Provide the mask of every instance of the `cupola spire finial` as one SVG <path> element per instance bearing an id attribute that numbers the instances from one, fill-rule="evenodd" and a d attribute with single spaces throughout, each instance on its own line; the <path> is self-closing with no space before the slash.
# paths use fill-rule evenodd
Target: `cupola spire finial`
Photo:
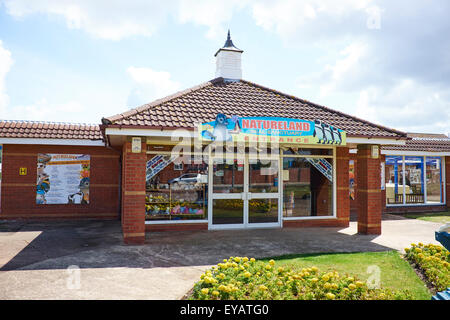
<path id="1" fill-rule="evenodd" d="M 221 77 L 225 79 L 232 80 L 242 79 L 241 59 L 241 55 L 243 51 L 234 45 L 231 39 L 230 31 L 228 28 L 227 39 L 223 47 L 218 50 L 215 55 L 216 59 L 216 77 Z"/>

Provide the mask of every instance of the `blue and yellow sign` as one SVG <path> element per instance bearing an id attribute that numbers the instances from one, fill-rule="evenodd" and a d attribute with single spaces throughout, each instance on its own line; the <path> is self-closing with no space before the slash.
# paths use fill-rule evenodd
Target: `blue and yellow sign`
<path id="1" fill-rule="evenodd" d="M 240 117 L 234 116 L 230 118 L 223 114 L 218 114 L 215 120 L 210 122 L 200 124 L 199 128 L 200 140 L 205 141 L 264 142 L 294 144 L 323 144 L 346 145 L 346 133 L 342 130 L 325 123 L 320 120 L 311 121 L 307 120 L 275 117 Z"/>

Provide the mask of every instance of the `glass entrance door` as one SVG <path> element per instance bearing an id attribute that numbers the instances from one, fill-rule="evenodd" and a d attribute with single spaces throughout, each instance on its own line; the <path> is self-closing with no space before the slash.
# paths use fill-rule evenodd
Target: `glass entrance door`
<path id="1" fill-rule="evenodd" d="M 209 218 L 209 229 L 215 229 L 277 227 L 281 226 L 280 209 L 279 166 L 279 157 L 264 159 L 256 159 L 249 158 L 247 154 L 244 158 L 238 159 L 235 157 L 226 159 L 214 158 L 210 161 L 210 180 L 212 184 L 210 191 Z"/>
<path id="2" fill-rule="evenodd" d="M 279 157 L 275 158 L 257 159 L 248 158 L 248 191 L 247 195 L 248 203 L 248 223 L 250 227 L 274 227 L 279 226 L 279 206 Z"/>
<path id="3" fill-rule="evenodd" d="M 212 212 L 209 224 L 213 226 L 217 226 L 219 230 L 221 226 L 236 227 L 243 227 L 244 223 L 244 201 L 243 196 L 245 188 L 245 168 L 243 160 L 239 161 L 235 158 L 231 159 L 213 158 L 211 165 L 212 167 L 210 180 L 212 183 L 212 194 L 210 198 L 212 202 L 211 204 Z"/>

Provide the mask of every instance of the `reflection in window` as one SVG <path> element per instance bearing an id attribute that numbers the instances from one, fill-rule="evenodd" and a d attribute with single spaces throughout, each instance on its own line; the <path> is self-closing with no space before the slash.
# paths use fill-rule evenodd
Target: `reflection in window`
<path id="1" fill-rule="evenodd" d="M 288 217 L 315 216 L 332 216 L 332 159 L 315 159 L 305 158 L 283 157 L 283 216 Z M 329 171 L 320 169 L 326 167 L 330 169 Z"/>
<path id="2" fill-rule="evenodd" d="M 239 193 L 243 192 L 244 188 L 244 164 L 239 162 L 237 159 L 213 159 L 213 193 Z"/>
<path id="3" fill-rule="evenodd" d="M 424 161 L 423 157 L 418 157 L 407 156 L 405 159 L 405 204 L 414 203 L 424 203 L 424 183 L 423 179 L 424 171 Z"/>
<path id="4" fill-rule="evenodd" d="M 249 192 L 258 193 L 278 193 L 278 160 L 254 159 L 249 159 Z"/>
<path id="5" fill-rule="evenodd" d="M 268 199 L 255 199 L 249 200 L 248 207 L 249 205 L 249 223 L 261 223 L 278 222 L 278 198 L 270 198 Z"/>
<path id="6" fill-rule="evenodd" d="M 213 199 L 213 207 L 212 224 L 243 224 L 243 211 L 244 201 L 240 199 Z"/>
<path id="7" fill-rule="evenodd" d="M 427 203 L 443 203 L 443 197 L 442 192 L 443 188 L 441 158 L 439 157 L 426 157 L 426 187 Z"/>
<path id="8" fill-rule="evenodd" d="M 203 162 L 198 163 L 194 162 L 194 158 L 189 156 L 175 157 L 168 155 L 149 155 L 147 163 L 146 176 L 146 203 L 145 207 L 146 215 L 146 220 L 190 220 L 207 219 L 207 206 L 208 170 L 207 163 Z"/>

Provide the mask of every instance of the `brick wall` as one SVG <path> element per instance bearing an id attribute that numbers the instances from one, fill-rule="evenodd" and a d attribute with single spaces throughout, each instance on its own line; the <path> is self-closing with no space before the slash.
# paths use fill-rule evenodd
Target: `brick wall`
<path id="1" fill-rule="evenodd" d="M 418 205 L 416 206 L 394 206 L 386 207 L 383 211 L 384 213 L 403 214 L 411 213 L 418 212 L 416 213 L 429 212 L 442 212 L 447 210 L 447 209 L 446 205 L 432 205 L 428 206 L 424 205 Z"/>
<path id="2" fill-rule="evenodd" d="M 145 186 L 146 164 L 147 159 L 145 138 L 142 138 L 142 143 L 141 147 L 142 153 L 131 153 L 131 137 L 128 137 L 123 146 L 122 159 L 122 230 L 125 244 L 142 244 L 145 240 Z"/>
<path id="3" fill-rule="evenodd" d="M 358 232 L 365 234 L 381 234 L 381 214 L 382 208 L 381 199 L 382 199 L 380 187 L 380 166 L 381 156 L 375 159 L 371 157 L 371 145 L 358 145 L 356 170 L 357 172 L 357 178 L 356 199 L 358 206 Z"/>
<path id="4" fill-rule="evenodd" d="M 119 208 L 119 188 L 120 156 L 118 152 L 102 147 L 65 146 L 45 145 L 3 145 L 1 193 L 1 219 L 39 218 L 52 219 L 69 218 L 73 219 L 94 218 L 118 218 L 120 213 Z M 89 204 L 36 204 L 37 158 L 38 153 L 90 154 L 90 175 Z M 27 175 L 19 175 L 19 168 L 27 168 Z"/>

